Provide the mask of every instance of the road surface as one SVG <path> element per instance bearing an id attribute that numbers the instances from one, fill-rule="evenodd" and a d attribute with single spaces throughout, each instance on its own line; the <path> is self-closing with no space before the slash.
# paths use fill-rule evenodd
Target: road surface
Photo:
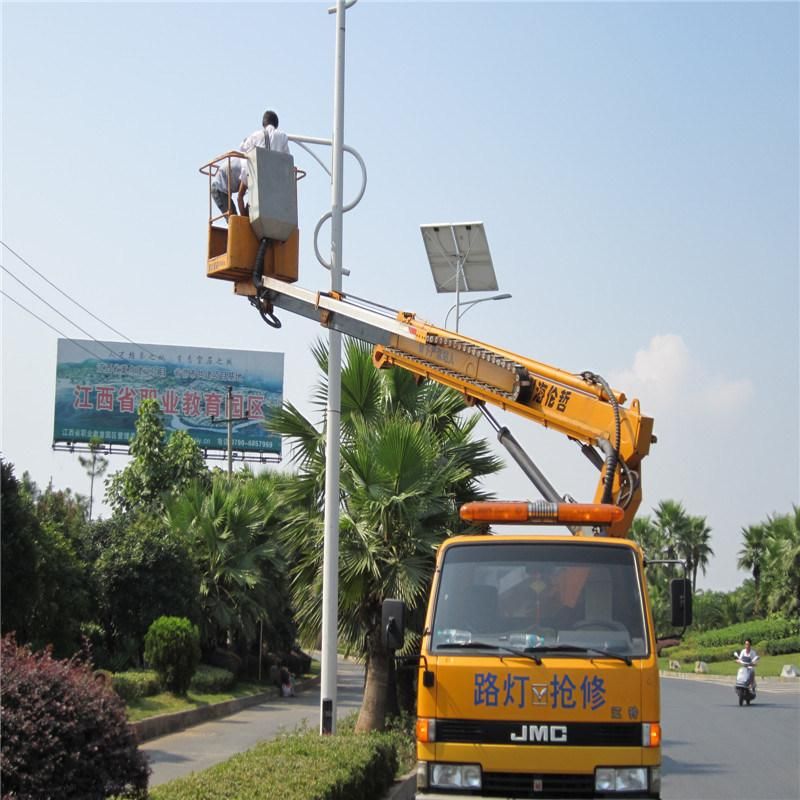
<path id="1" fill-rule="evenodd" d="M 800 685 L 762 682 L 755 703 L 740 708 L 732 684 L 666 678 L 662 680 L 663 770 L 662 800 L 800 800 Z M 317 730 L 319 723 L 319 688 L 313 688 L 291 699 L 277 698 L 224 719 L 210 722 L 141 745 L 152 765 L 151 787 L 178 777 L 207 768 L 280 733 L 304 723 Z M 346 715 L 360 707 L 363 684 L 363 666 L 340 661 L 338 669 L 338 715 Z"/>
<path id="2" fill-rule="evenodd" d="M 732 684 L 723 685 L 711 682 L 664 678 L 662 682 L 663 769 L 662 798 L 666 800 L 799 800 L 800 789 L 800 686 L 782 683 L 760 684 L 756 699 L 751 706 L 740 707 Z"/>

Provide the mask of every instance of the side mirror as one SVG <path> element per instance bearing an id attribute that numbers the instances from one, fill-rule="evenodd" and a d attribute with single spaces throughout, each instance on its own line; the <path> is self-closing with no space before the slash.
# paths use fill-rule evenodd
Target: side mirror
<path id="1" fill-rule="evenodd" d="M 670 582 L 671 604 L 671 625 L 674 627 L 686 627 L 690 625 L 692 621 L 692 590 L 691 581 L 687 578 L 674 579 Z"/>
<path id="2" fill-rule="evenodd" d="M 381 625 L 383 642 L 386 648 L 390 650 L 397 650 L 402 648 L 404 643 L 405 627 L 405 605 L 403 601 L 396 599 L 384 599 L 382 606 L 382 612 Z"/>

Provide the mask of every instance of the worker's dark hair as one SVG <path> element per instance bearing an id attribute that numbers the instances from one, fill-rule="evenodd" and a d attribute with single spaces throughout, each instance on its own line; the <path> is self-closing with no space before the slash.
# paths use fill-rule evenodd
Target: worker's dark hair
<path id="1" fill-rule="evenodd" d="M 752 646 L 752 642 L 750 638 L 747 638 L 743 641 L 745 641 L 745 644 L 750 643 Z"/>
<path id="2" fill-rule="evenodd" d="M 266 110 L 263 116 L 262 123 L 262 127 L 266 127 L 270 125 L 274 126 L 275 128 L 279 127 L 279 121 L 278 116 L 275 112 L 271 110 Z"/>

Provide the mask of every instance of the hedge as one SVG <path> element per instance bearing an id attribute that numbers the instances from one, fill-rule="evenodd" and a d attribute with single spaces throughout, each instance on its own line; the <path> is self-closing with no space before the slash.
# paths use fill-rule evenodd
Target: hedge
<path id="1" fill-rule="evenodd" d="M 782 639 L 766 642 L 762 649 L 757 652 L 769 654 L 770 655 L 781 655 L 791 653 L 800 653 L 800 636 L 791 636 Z"/>
<path id="2" fill-rule="evenodd" d="M 113 687 L 119 696 L 128 703 L 140 698 L 147 697 L 160 693 L 163 689 L 157 673 L 153 670 L 131 670 L 113 674 L 111 679 Z M 236 676 L 228 670 L 201 664 L 192 679 L 190 686 L 191 691 L 200 694 L 209 694 L 225 692 L 233 688 L 236 682 Z"/>
<path id="3" fill-rule="evenodd" d="M 687 643 L 676 647 L 665 648 L 660 655 L 671 660 L 677 660 L 686 663 L 692 663 L 696 661 L 704 661 L 708 663 L 715 662 L 721 662 L 733 659 L 733 648 L 729 645 L 723 645 L 715 647 L 694 647 L 691 643 Z"/>
<path id="4" fill-rule="evenodd" d="M 699 647 L 691 640 L 678 646 L 663 649 L 661 655 L 670 660 L 676 660 L 686 663 L 691 663 L 699 660 L 707 662 L 720 662 L 732 659 L 734 650 L 739 650 L 743 648 L 727 644 L 714 647 Z M 791 636 L 780 639 L 758 641 L 753 643 L 753 647 L 759 655 L 778 655 L 800 652 L 800 636 Z"/>
<path id="5" fill-rule="evenodd" d="M 233 688 L 237 681 L 236 675 L 232 672 L 226 669 L 201 664 L 198 668 L 191 681 L 190 690 L 198 694 L 211 694 L 224 692 Z"/>
<path id="6" fill-rule="evenodd" d="M 770 641 L 800 635 L 800 618 L 794 619 L 789 619 L 778 617 L 774 617 L 766 619 L 755 620 L 697 634 L 687 637 L 686 645 L 699 648 L 715 647 L 723 645 L 734 645 L 736 650 L 743 646 L 745 638 L 749 638 L 754 644 L 763 640 Z"/>
<path id="7" fill-rule="evenodd" d="M 397 754 L 390 738 L 378 733 L 359 734 L 339 733 L 335 736 L 322 736 L 309 730 L 282 736 L 276 739 L 261 743 L 252 749 L 204 771 L 181 778 L 151 789 L 149 797 L 153 800 L 372 800 L 383 795 L 393 782 L 397 767 Z"/>
<path id="8" fill-rule="evenodd" d="M 128 703 L 136 699 L 157 694 L 161 691 L 161 685 L 157 673 L 153 670 L 140 669 L 116 673 L 112 674 L 112 686 L 119 696 Z"/>

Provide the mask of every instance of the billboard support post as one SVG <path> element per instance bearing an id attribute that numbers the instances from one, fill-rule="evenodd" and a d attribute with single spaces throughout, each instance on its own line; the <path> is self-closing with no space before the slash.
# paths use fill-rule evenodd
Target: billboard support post
<path id="1" fill-rule="evenodd" d="M 242 417 L 232 417 L 233 386 L 227 386 L 227 404 L 226 408 L 227 416 L 223 419 L 218 421 L 227 422 L 227 470 L 228 478 L 231 479 L 233 470 L 232 467 L 232 444 L 233 422 L 249 420 L 249 416 L 246 414 Z M 211 418 L 213 424 L 216 420 L 213 415 Z"/>

